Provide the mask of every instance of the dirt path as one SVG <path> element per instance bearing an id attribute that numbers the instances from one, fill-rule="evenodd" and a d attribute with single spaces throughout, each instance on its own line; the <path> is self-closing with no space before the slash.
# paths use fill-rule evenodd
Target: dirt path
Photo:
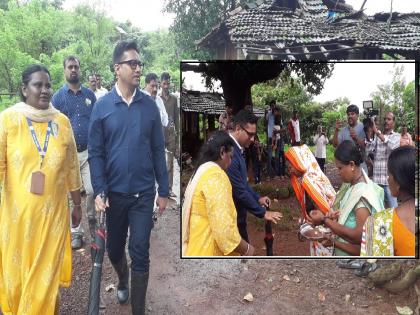
<path id="1" fill-rule="evenodd" d="M 147 298 L 148 314 L 261 314 L 265 313 L 274 314 L 397 314 L 395 306 L 408 306 L 414 310 L 417 298 L 413 290 L 399 295 L 391 295 L 381 289 L 374 288 L 367 279 L 362 279 L 354 276 L 351 270 L 343 270 L 336 267 L 335 260 L 268 260 L 256 259 L 244 261 L 237 259 L 215 259 L 211 260 L 189 259 L 180 260 L 180 209 L 169 209 L 159 220 L 152 232 L 151 243 L 151 273 Z M 61 315 L 86 314 L 90 267 L 90 259 L 88 252 L 75 252 L 73 259 L 74 265 L 73 285 L 70 289 L 62 290 L 62 300 Z M 117 304 L 114 290 L 106 293 L 104 288 L 111 284 L 116 285 L 116 276 L 106 258 L 104 266 L 102 293 L 106 308 L 102 314 L 130 314 L 130 307 Z M 246 302 L 242 299 L 250 291 L 254 297 L 254 302 Z"/>

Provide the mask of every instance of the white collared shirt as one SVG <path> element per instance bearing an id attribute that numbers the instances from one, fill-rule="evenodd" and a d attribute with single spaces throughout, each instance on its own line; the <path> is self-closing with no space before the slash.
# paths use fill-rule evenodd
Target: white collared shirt
<path id="1" fill-rule="evenodd" d="M 132 102 L 136 94 L 136 90 L 138 89 L 135 89 L 133 94 L 129 100 L 126 100 L 123 96 L 118 86 L 118 83 L 115 84 L 116 92 L 129 107 Z"/>
<path id="2" fill-rule="evenodd" d="M 241 150 L 241 154 L 243 154 L 243 148 L 242 147 L 237 141 L 231 133 L 229 133 L 229 136 L 233 139 L 236 144 L 240 149 Z"/>
<path id="3" fill-rule="evenodd" d="M 157 95 L 156 94 L 156 98 L 153 98 L 150 93 L 146 90 L 144 88 L 143 92 L 151 97 L 155 102 L 159 110 L 160 115 L 161 119 L 162 126 L 165 127 L 168 125 L 168 115 L 165 108 L 164 103 L 161 97 Z"/>

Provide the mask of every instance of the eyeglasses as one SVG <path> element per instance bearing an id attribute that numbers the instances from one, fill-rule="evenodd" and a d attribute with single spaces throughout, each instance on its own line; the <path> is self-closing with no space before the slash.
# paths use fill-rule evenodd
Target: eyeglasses
<path id="1" fill-rule="evenodd" d="M 138 65 L 140 68 L 144 67 L 144 62 L 143 64 L 140 60 L 136 60 L 134 59 L 132 60 L 122 61 L 117 64 L 127 64 L 132 68 L 130 69 L 135 70 L 137 67 Z"/>
<path id="2" fill-rule="evenodd" d="M 242 130 L 244 130 L 250 139 L 256 136 L 256 133 L 250 132 L 246 130 L 246 129 L 241 126 L 240 126 Z"/>

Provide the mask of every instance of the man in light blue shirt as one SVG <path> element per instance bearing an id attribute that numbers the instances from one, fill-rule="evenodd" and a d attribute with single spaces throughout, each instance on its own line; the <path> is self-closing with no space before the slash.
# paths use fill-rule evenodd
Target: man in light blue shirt
<path id="1" fill-rule="evenodd" d="M 347 117 L 348 125 L 343 127 L 343 123 L 341 121 L 337 121 L 336 124 L 335 131 L 333 139 L 333 146 L 336 148 L 342 141 L 347 140 L 353 140 L 362 152 L 362 156 L 365 156 L 364 152 L 365 150 L 365 143 L 366 135 L 364 131 L 363 124 L 358 120 L 359 116 L 359 108 L 354 104 L 348 106 L 346 111 Z M 362 169 L 367 173 L 367 167 L 365 161 L 361 165 Z"/>

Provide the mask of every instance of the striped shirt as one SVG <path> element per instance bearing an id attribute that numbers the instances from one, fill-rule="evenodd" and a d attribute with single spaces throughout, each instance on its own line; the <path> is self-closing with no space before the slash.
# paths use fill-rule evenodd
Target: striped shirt
<path id="1" fill-rule="evenodd" d="M 382 185 L 388 185 L 388 179 L 387 164 L 389 156 L 392 150 L 400 146 L 400 139 L 401 137 L 399 133 L 392 131 L 391 130 L 391 134 L 384 135 L 385 140 L 383 141 L 376 136 L 373 141 L 366 143 L 366 148 L 370 154 L 371 151 L 374 155 L 373 175 L 372 180 L 376 183 Z"/>

